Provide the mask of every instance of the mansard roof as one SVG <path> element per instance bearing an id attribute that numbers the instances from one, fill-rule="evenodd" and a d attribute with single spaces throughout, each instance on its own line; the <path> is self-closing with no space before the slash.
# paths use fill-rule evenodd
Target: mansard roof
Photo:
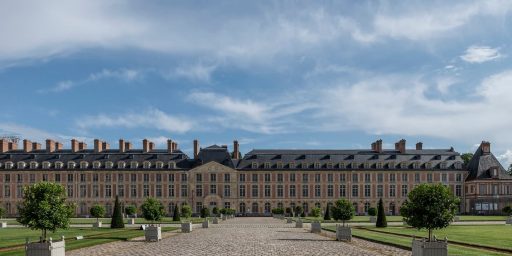
<path id="1" fill-rule="evenodd" d="M 468 167 L 469 174 L 466 181 L 475 180 L 498 179 L 501 180 L 508 180 L 512 179 L 512 176 L 507 174 L 505 169 L 497 159 L 490 151 L 490 143 L 486 142 L 482 142 L 479 148 L 477 149 L 469 163 L 467 169 Z M 493 169 L 496 169 L 497 175 L 493 177 Z"/>
<path id="2" fill-rule="evenodd" d="M 234 165 L 229 152 L 227 148 L 227 146 L 223 146 L 214 145 L 204 148 L 203 148 L 199 151 L 196 163 L 196 165 L 205 164 L 209 162 L 213 161 L 226 166 L 233 168 L 235 168 L 235 165 Z"/>

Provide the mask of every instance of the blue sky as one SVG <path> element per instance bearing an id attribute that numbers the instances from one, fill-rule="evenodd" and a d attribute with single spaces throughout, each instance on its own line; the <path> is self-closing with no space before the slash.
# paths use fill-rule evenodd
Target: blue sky
<path id="1" fill-rule="evenodd" d="M 243 153 L 253 148 L 368 148 L 372 141 L 382 138 L 386 148 L 402 138 L 407 139 L 409 147 L 422 140 L 426 148 L 454 148 L 460 152 L 474 151 L 481 140 L 491 140 L 494 152 L 505 165 L 512 161 L 512 103 L 512 70 L 511 53 L 512 1 L 406 1 L 399 4 L 395 1 L 104 1 L 83 1 L 1 1 L 0 6 L 0 87 L 2 91 L 0 134 L 14 134 L 40 142 L 49 137 L 67 143 L 73 136 L 90 142 L 95 138 L 105 139 L 115 148 L 119 138 L 130 140 L 139 148 L 142 138 L 149 138 L 163 148 L 166 137 L 177 140 L 183 150 L 190 152 L 193 139 L 198 138 L 203 146 L 215 143 L 231 145 L 233 139 L 239 139 Z"/>

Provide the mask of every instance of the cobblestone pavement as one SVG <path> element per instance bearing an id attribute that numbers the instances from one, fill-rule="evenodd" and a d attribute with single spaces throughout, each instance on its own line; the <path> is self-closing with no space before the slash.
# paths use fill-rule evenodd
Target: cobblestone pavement
<path id="1" fill-rule="evenodd" d="M 411 255 L 408 251 L 353 238 L 352 242 L 338 242 L 324 233 L 321 235 L 309 233 L 307 229 L 294 228 L 294 224 L 285 224 L 285 221 L 271 218 L 236 218 L 224 221 L 217 225 L 211 224 L 209 229 L 196 228 L 192 233 L 165 233 L 164 239 L 157 243 L 148 243 L 140 240 L 125 242 L 115 242 L 67 252 L 68 256 L 121 255 L 149 255 L 153 256 L 162 255 L 252 255 L 377 255 Z"/>

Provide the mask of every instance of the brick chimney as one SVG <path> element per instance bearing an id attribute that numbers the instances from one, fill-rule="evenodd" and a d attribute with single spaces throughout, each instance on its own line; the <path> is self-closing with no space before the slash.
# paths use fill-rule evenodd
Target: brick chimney
<path id="1" fill-rule="evenodd" d="M 33 146 L 32 142 L 26 139 L 24 139 L 23 142 L 23 150 L 26 154 L 27 153 L 32 151 L 32 144 Z"/>
<path id="2" fill-rule="evenodd" d="M 375 142 L 376 144 L 376 149 L 375 151 L 379 152 L 377 153 L 381 153 L 383 152 L 382 139 L 380 139 Z"/>
<path id="3" fill-rule="evenodd" d="M 173 147 L 173 151 L 176 151 L 178 148 L 178 143 L 177 142 L 173 142 L 173 146 L 171 147 Z"/>
<path id="4" fill-rule="evenodd" d="M 84 142 L 79 142 L 78 146 L 79 144 L 79 149 L 80 151 L 88 149 L 87 148 L 87 144 Z"/>
<path id="5" fill-rule="evenodd" d="M 55 149 L 56 151 L 60 151 L 63 150 L 63 144 L 59 142 L 55 142 Z"/>
<path id="6" fill-rule="evenodd" d="M 151 142 L 149 144 L 149 151 L 153 151 L 155 148 L 155 143 Z"/>
<path id="7" fill-rule="evenodd" d="M 197 159 L 199 151 L 199 142 L 196 138 L 193 142 L 193 149 L 194 159 Z"/>
<path id="8" fill-rule="evenodd" d="M 41 144 L 36 142 L 33 142 L 32 145 L 32 149 L 33 151 L 37 150 L 41 150 Z"/>
<path id="9" fill-rule="evenodd" d="M 7 139 L 0 139 L 0 152 L 3 153 L 7 152 L 9 149 L 9 143 Z"/>
<path id="10" fill-rule="evenodd" d="M 150 146 L 151 142 L 149 140 L 145 139 L 142 141 L 143 147 L 143 152 L 146 153 L 150 151 L 151 150 Z"/>
<path id="11" fill-rule="evenodd" d="M 480 146 L 481 149 L 483 154 L 490 154 L 491 150 L 491 147 L 490 142 L 486 141 L 482 141 L 481 145 Z"/>
<path id="12" fill-rule="evenodd" d="M 422 150 L 423 143 L 422 142 L 418 142 L 417 144 L 416 142 L 416 150 Z"/>
<path id="13" fill-rule="evenodd" d="M 102 146 L 104 151 L 106 150 L 110 150 L 110 144 L 106 142 L 102 142 Z"/>
<path id="14" fill-rule="evenodd" d="M 376 151 L 376 144 L 374 141 L 371 145 L 371 149 L 372 151 Z"/>
<path id="15" fill-rule="evenodd" d="M 76 139 L 72 139 L 71 142 L 71 151 L 74 152 L 78 152 L 79 150 L 79 143 Z"/>
<path id="16" fill-rule="evenodd" d="M 103 142 L 98 139 L 94 139 L 94 152 L 97 153 L 101 153 L 103 150 Z"/>
<path id="17" fill-rule="evenodd" d="M 168 139 L 167 142 L 167 151 L 169 154 L 173 153 L 174 149 L 174 145 L 173 144 L 174 142 L 170 139 Z"/>
<path id="18" fill-rule="evenodd" d="M 233 159 L 239 159 L 239 142 L 236 140 L 234 140 L 233 145 Z"/>
<path id="19" fill-rule="evenodd" d="M 132 150 L 132 143 L 130 142 L 125 142 L 125 147 L 126 151 Z"/>
<path id="20" fill-rule="evenodd" d="M 18 144 L 14 142 L 10 142 L 8 143 L 9 147 L 9 150 L 17 150 L 18 148 Z"/>
<path id="21" fill-rule="evenodd" d="M 405 153 L 406 147 L 406 140 L 402 139 L 399 142 L 395 143 L 395 150 L 398 150 L 401 154 Z"/>
<path id="22" fill-rule="evenodd" d="M 126 151 L 125 146 L 125 141 L 123 139 L 119 139 L 119 152 L 124 153 Z"/>

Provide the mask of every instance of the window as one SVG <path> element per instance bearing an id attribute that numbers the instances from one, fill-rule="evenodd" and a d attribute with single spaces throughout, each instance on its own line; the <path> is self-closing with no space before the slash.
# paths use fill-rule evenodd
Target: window
<path id="1" fill-rule="evenodd" d="M 330 185 L 327 185 L 327 196 L 329 197 L 333 197 L 334 195 L 334 191 L 333 193 L 334 187 L 332 184 L 328 184 Z"/>
<path id="2" fill-rule="evenodd" d="M 6 162 L 5 164 L 5 168 L 8 169 L 12 169 L 14 164 L 12 163 L 14 162 Z"/>
<path id="3" fill-rule="evenodd" d="M 394 185 L 389 185 L 389 196 L 391 197 L 395 197 L 396 195 L 396 186 Z"/>
<path id="4" fill-rule="evenodd" d="M 174 184 L 169 184 L 168 187 L 168 196 L 171 197 L 175 197 L 175 189 Z"/>
<path id="5" fill-rule="evenodd" d="M 151 163 L 148 161 L 144 161 L 143 163 L 143 167 L 144 169 L 148 169 L 151 168 Z"/>
<path id="6" fill-rule="evenodd" d="M 340 197 L 346 197 L 346 185 L 340 185 L 339 187 L 339 191 Z"/>
<path id="7" fill-rule="evenodd" d="M 230 197 L 231 195 L 231 190 L 230 185 L 224 185 L 224 197 Z"/>
<path id="8" fill-rule="evenodd" d="M 187 182 L 188 178 L 187 179 L 187 174 L 186 173 L 182 173 L 181 176 L 181 182 Z"/>
<path id="9" fill-rule="evenodd" d="M 97 198 L 98 196 L 99 198 L 99 189 L 98 185 L 93 185 L 92 189 L 93 191 L 93 197 Z"/>
<path id="10" fill-rule="evenodd" d="M 330 162 L 326 164 L 327 169 L 333 169 L 333 164 L 334 163 Z"/>
<path id="11" fill-rule="evenodd" d="M 400 162 L 400 168 L 403 169 L 407 169 L 407 163 L 406 162 L 402 162 L 401 164 Z"/>
<path id="12" fill-rule="evenodd" d="M 366 197 L 371 197 L 371 185 L 367 184 L 365 184 L 364 189 L 365 198 Z"/>
<path id="13" fill-rule="evenodd" d="M 357 185 L 352 185 L 352 197 L 359 197 L 359 189 L 358 191 L 359 186 Z"/>
<path id="14" fill-rule="evenodd" d="M 124 197 L 124 185 L 117 185 L 117 195 L 120 197 Z"/>
<path id="15" fill-rule="evenodd" d="M 377 169 L 382 169 L 383 165 L 380 161 L 378 164 L 377 162 Z"/>
<path id="16" fill-rule="evenodd" d="M 377 185 L 377 197 L 381 198 L 382 196 L 383 198 L 383 185 Z"/>
<path id="17" fill-rule="evenodd" d="M 196 185 L 196 190 L 195 188 L 196 192 L 196 196 L 198 197 L 202 197 L 203 195 L 202 189 L 202 185 L 201 184 L 197 184 L 199 185 Z"/>
<path id="18" fill-rule="evenodd" d="M 402 192 L 402 197 L 405 197 L 403 198 L 407 197 L 408 193 L 408 185 L 402 185 L 401 194 Z"/>
<path id="19" fill-rule="evenodd" d="M 187 197 L 188 195 L 188 188 L 186 184 L 182 184 L 181 187 L 181 197 Z"/>
<path id="20" fill-rule="evenodd" d="M 36 169 L 38 167 L 38 163 L 33 161 L 31 162 L 30 163 L 30 169 Z"/>
<path id="21" fill-rule="evenodd" d="M 217 194 L 217 188 L 216 184 L 210 184 L 210 194 L 214 194 L 213 195 Z"/>
<path id="22" fill-rule="evenodd" d="M 442 162 L 440 165 L 440 168 L 443 169 L 447 169 L 447 163 L 446 162 Z"/>
<path id="23" fill-rule="evenodd" d="M 289 168 L 291 169 L 295 169 L 296 168 L 296 164 L 294 162 L 290 162 L 292 163 L 289 163 Z"/>
<path id="24" fill-rule="evenodd" d="M 315 185 L 315 197 L 321 197 L 321 185 Z"/>
<path id="25" fill-rule="evenodd" d="M 18 162 L 17 165 L 17 169 L 24 169 L 26 167 L 26 163 L 24 162 Z"/>
<path id="26" fill-rule="evenodd" d="M 271 186 L 269 185 L 265 185 L 264 190 L 264 196 L 266 197 L 270 197 L 271 195 Z"/>
<path id="27" fill-rule="evenodd" d="M 196 173 L 196 182 L 202 182 L 202 174 L 200 173 Z"/>
<path id="28" fill-rule="evenodd" d="M 16 195 L 17 193 L 17 198 L 23 198 L 23 185 L 17 185 L 17 190 Z"/>
<path id="29" fill-rule="evenodd" d="M 315 182 L 317 183 L 321 182 L 321 174 L 315 174 Z"/>
<path id="30" fill-rule="evenodd" d="M 442 173 L 441 176 L 442 181 L 443 183 L 447 183 L 448 181 L 447 174 L 446 173 Z"/>
<path id="31" fill-rule="evenodd" d="M 134 174 L 129 175 L 131 176 L 131 182 L 134 183 L 137 181 L 137 176 L 138 175 Z"/>
<path id="32" fill-rule="evenodd" d="M 252 162 L 252 169 L 257 169 L 258 167 L 258 166 L 257 162 Z"/>
<path id="33" fill-rule="evenodd" d="M 296 197 L 296 185 L 290 185 L 289 190 L 289 196 L 292 197 Z"/>
<path id="34" fill-rule="evenodd" d="M 339 163 L 339 165 L 338 165 L 340 169 L 345 169 L 345 163 Z"/>
<path id="35" fill-rule="evenodd" d="M 277 162 L 276 165 L 278 169 L 283 169 L 283 163 L 281 162 Z"/>
<path id="36" fill-rule="evenodd" d="M 432 183 L 433 181 L 433 175 L 430 173 L 428 173 L 427 176 L 427 182 Z"/>
<path id="37" fill-rule="evenodd" d="M 138 162 L 136 161 L 131 161 L 130 163 L 130 167 L 131 169 L 135 169 L 138 168 Z"/>
<path id="38" fill-rule="evenodd" d="M 111 174 L 105 174 L 104 178 L 105 176 L 105 182 L 111 182 L 111 176 L 112 178 Z"/>
<path id="39" fill-rule="evenodd" d="M 414 169 L 419 169 L 420 167 L 420 163 L 419 162 L 415 162 L 414 165 Z"/>
<path id="40" fill-rule="evenodd" d="M 150 177 L 148 173 L 144 173 L 143 176 L 143 181 L 146 183 L 150 181 Z"/>
<path id="41" fill-rule="evenodd" d="M 93 176 L 93 182 L 98 182 L 99 178 L 99 177 L 98 173 L 94 173 Z"/>
<path id="42" fill-rule="evenodd" d="M 281 173 L 277 174 L 277 182 L 283 182 L 283 175 L 284 174 Z"/>
<path id="43" fill-rule="evenodd" d="M 328 173 L 330 174 L 327 174 L 327 179 L 329 183 L 333 183 L 334 179 L 334 175 L 332 173 Z"/>
<path id="44" fill-rule="evenodd" d="M 456 175 L 456 180 L 457 182 L 461 182 L 462 180 L 462 174 L 458 173 Z"/>
<path id="45" fill-rule="evenodd" d="M 89 165 L 88 162 L 83 161 L 81 162 L 80 163 L 80 168 L 83 169 L 87 169 Z"/>
<path id="46" fill-rule="evenodd" d="M 420 183 L 420 174 L 419 173 L 415 173 L 415 183 Z"/>
<path id="47" fill-rule="evenodd" d="M 81 198 L 85 198 L 87 196 L 86 185 L 80 185 L 80 196 Z"/>
<path id="48" fill-rule="evenodd" d="M 10 186 L 8 185 L 4 185 L 4 197 L 8 198 L 9 197 L 11 196 L 10 190 Z"/>
<path id="49" fill-rule="evenodd" d="M 61 182 L 61 175 L 59 174 L 54 174 L 54 181 L 57 182 Z"/>
<path id="50" fill-rule="evenodd" d="M 258 197 L 258 185 L 252 185 L 252 197 Z"/>
<path id="51" fill-rule="evenodd" d="M 162 181 L 162 175 L 159 173 L 157 173 L 156 176 L 156 181 L 157 183 L 161 183 Z"/>
<path id="52" fill-rule="evenodd" d="M 74 190 L 73 185 L 67 185 L 67 197 L 73 197 L 73 192 Z"/>
<path id="53" fill-rule="evenodd" d="M 76 167 L 76 163 L 71 161 L 69 162 L 68 163 L 68 167 L 66 168 L 70 169 L 74 169 Z"/>
<path id="54" fill-rule="evenodd" d="M 245 189 L 245 185 L 239 185 L 239 196 L 241 197 L 245 197 L 246 195 Z"/>
<path id="55" fill-rule="evenodd" d="M 63 167 L 63 163 L 59 161 L 55 162 L 55 168 L 58 169 L 62 169 Z"/>
<path id="56" fill-rule="evenodd" d="M 73 174 L 68 174 L 67 177 L 67 182 L 73 182 Z"/>
<path id="57" fill-rule="evenodd" d="M 163 162 L 159 161 L 157 161 L 156 164 L 156 168 L 159 169 L 163 169 L 163 164 L 164 166 Z"/>
<path id="58" fill-rule="evenodd" d="M 271 178 L 271 175 L 269 173 L 265 173 L 264 176 L 264 180 L 266 183 L 270 182 Z"/>
<path id="59" fill-rule="evenodd" d="M 359 174 L 356 173 L 352 174 L 352 182 L 356 183 L 357 181 L 358 183 L 358 175 Z"/>
<path id="60" fill-rule="evenodd" d="M 131 185 L 130 188 L 130 194 L 132 198 L 136 198 L 137 196 L 137 185 Z"/>
<path id="61" fill-rule="evenodd" d="M 265 162 L 264 164 L 264 168 L 266 169 L 270 169 L 271 165 L 269 162 Z"/>
<path id="62" fill-rule="evenodd" d="M 383 173 L 378 173 L 377 176 L 377 181 L 378 183 L 382 183 L 383 181 Z"/>
<path id="63" fill-rule="evenodd" d="M 394 182 L 392 183 L 396 182 L 396 174 L 395 173 L 391 173 L 390 172 L 389 177 L 390 182 Z"/>
<path id="64" fill-rule="evenodd" d="M 229 173 L 225 173 L 227 174 L 224 174 L 224 182 L 230 182 L 231 180 L 231 175 Z"/>
<path id="65" fill-rule="evenodd" d="M 217 180 L 217 174 L 215 173 L 211 173 L 210 176 L 210 182 L 216 182 Z"/>
<path id="66" fill-rule="evenodd" d="M 308 167 L 308 163 L 303 162 L 302 164 L 302 168 L 305 169 L 309 168 Z"/>
<path id="67" fill-rule="evenodd" d="M 402 173 L 402 182 L 408 182 L 408 174 L 406 173 Z"/>
<path id="68" fill-rule="evenodd" d="M 290 182 L 296 182 L 296 177 L 295 173 L 291 173 L 289 177 Z"/>
<path id="69" fill-rule="evenodd" d="M 94 161 L 93 163 L 93 167 L 94 169 L 98 169 L 101 168 L 101 162 L 97 161 Z"/>
<path id="70" fill-rule="evenodd" d="M 462 185 L 456 185 L 455 188 L 455 194 L 457 197 L 461 197 L 462 195 Z"/>
<path id="71" fill-rule="evenodd" d="M 86 182 L 86 175 L 84 174 L 80 174 L 80 182 L 83 182 L 81 183 Z"/>
<path id="72" fill-rule="evenodd" d="M 241 182 L 245 182 L 245 174 L 239 174 L 239 181 Z"/>
<path id="73" fill-rule="evenodd" d="M 170 161 L 169 163 L 168 161 L 168 168 L 171 169 L 176 169 L 176 163 L 174 161 Z"/>
<path id="74" fill-rule="evenodd" d="M 340 182 L 346 182 L 346 176 L 343 172 L 343 174 L 340 174 Z"/>
<path id="75" fill-rule="evenodd" d="M 170 182 L 174 182 L 175 180 L 174 174 L 168 174 L 168 181 Z"/>
<path id="76" fill-rule="evenodd" d="M 309 175 L 307 174 L 302 174 L 302 181 L 303 183 L 307 183 L 308 181 Z"/>
<path id="77" fill-rule="evenodd" d="M 124 169 L 126 167 L 126 163 L 123 161 L 119 161 L 118 164 L 118 168 L 120 169 Z"/>
<path id="78" fill-rule="evenodd" d="M 252 182 L 258 182 L 258 174 L 252 174 Z"/>
<path id="79" fill-rule="evenodd" d="M 36 177 L 35 179 L 35 174 L 30 174 L 29 177 L 30 183 L 35 183 Z"/>
<path id="80" fill-rule="evenodd" d="M 307 197 L 309 196 L 308 185 L 303 185 L 302 188 L 302 193 L 303 191 L 302 195 L 303 197 Z"/>
<path id="81" fill-rule="evenodd" d="M 105 185 L 105 197 L 107 198 L 111 198 L 112 196 L 112 186 L 110 185 Z"/>
<path id="82" fill-rule="evenodd" d="M 280 185 L 277 185 L 277 197 L 283 197 L 284 195 L 283 189 L 283 185 L 282 184 L 278 184 Z"/>
<path id="83" fill-rule="evenodd" d="M 315 168 L 316 169 L 320 169 L 321 168 L 321 164 L 317 162 L 317 163 L 314 164 Z"/>

